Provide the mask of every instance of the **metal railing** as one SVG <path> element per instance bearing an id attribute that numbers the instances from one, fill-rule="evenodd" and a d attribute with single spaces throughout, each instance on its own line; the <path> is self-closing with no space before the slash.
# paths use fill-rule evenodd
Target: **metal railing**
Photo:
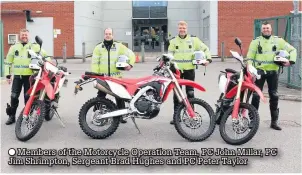
<path id="1" fill-rule="evenodd" d="M 0 51 L 0 57 L 1 55 L 0 63 L 0 67 L 1 65 L 0 70 L 1 68 L 0 73 L 0 77 L 3 77 L 4 75 L 4 43 L 3 38 L 4 40 L 3 36 L 3 32 L 4 34 L 3 29 L 3 24 L 1 20 L 0 23 L 0 36 L 1 34 L 0 39 L 0 44 L 1 42 Z"/>

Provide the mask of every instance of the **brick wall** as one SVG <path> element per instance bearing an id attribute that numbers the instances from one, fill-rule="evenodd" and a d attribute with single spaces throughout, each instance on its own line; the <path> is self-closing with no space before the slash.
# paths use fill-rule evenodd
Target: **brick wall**
<path id="1" fill-rule="evenodd" d="M 16 3 L 15 1 L 11 3 L 1 3 L 2 9 L 0 10 L 4 11 L 1 15 L 2 20 L 4 25 L 4 41 L 8 41 L 8 33 L 18 33 L 19 35 L 19 30 L 26 27 L 26 16 L 24 12 L 13 13 L 4 12 L 9 10 L 31 10 L 31 17 L 53 17 L 53 25 L 54 29 L 61 29 L 61 35 L 54 39 L 54 57 L 62 57 L 62 48 L 64 43 L 67 42 L 67 57 L 73 57 L 74 53 L 74 2 L 20 2 Z M 5 57 L 9 49 L 10 45 L 4 42 L 4 52 Z M 41 11 L 43 12 L 37 15 L 36 11 Z"/>
<path id="2" fill-rule="evenodd" d="M 225 44 L 225 56 L 231 56 L 229 50 L 233 49 L 239 52 L 239 48 L 234 42 L 235 37 L 239 37 L 243 44 L 243 53 L 245 57 L 250 43 L 254 36 L 254 19 L 261 18 L 265 18 L 277 16 L 283 16 L 288 15 L 293 8 L 293 1 L 267 1 L 269 2 L 261 1 L 219 1 L 218 4 L 218 55 L 221 56 L 221 43 L 224 42 Z"/>

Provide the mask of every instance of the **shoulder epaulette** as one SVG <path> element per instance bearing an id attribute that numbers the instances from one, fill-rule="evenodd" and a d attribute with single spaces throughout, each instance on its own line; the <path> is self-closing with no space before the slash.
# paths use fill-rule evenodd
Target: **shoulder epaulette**
<path id="1" fill-rule="evenodd" d="M 115 40 L 112 42 L 121 43 L 120 41 L 115 41 Z"/>
<path id="2" fill-rule="evenodd" d="M 283 38 L 279 36 L 278 36 L 274 36 L 274 38 Z"/>
<path id="3" fill-rule="evenodd" d="M 260 37 L 257 37 L 252 40 L 255 40 L 260 39 Z"/>
<path id="4" fill-rule="evenodd" d="M 170 39 L 171 40 L 177 38 L 175 36 Z"/>
<path id="5" fill-rule="evenodd" d="M 97 42 L 96 46 L 103 43 L 103 41 L 98 43 Z"/>
<path id="6" fill-rule="evenodd" d="M 191 37 L 197 37 L 195 35 L 191 35 Z"/>

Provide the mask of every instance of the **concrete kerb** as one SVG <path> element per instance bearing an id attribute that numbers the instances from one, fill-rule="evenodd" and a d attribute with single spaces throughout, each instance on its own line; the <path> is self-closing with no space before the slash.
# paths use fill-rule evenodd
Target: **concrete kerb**
<path id="1" fill-rule="evenodd" d="M 302 101 L 302 100 L 301 96 L 293 95 L 291 95 L 279 94 L 279 100 L 293 101 L 300 102 Z M 268 93 L 264 93 L 264 97 L 269 98 L 269 94 Z"/>

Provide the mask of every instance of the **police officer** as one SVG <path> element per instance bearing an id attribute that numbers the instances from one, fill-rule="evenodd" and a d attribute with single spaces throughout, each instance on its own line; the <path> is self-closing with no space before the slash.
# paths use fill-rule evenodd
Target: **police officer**
<path id="1" fill-rule="evenodd" d="M 11 103 L 7 107 L 6 112 L 9 117 L 6 123 L 6 125 L 14 124 L 15 120 L 16 111 L 19 104 L 19 98 L 23 85 L 24 91 L 24 100 L 25 105 L 29 97 L 26 93 L 30 87 L 29 79 L 33 72 L 29 67 L 30 62 L 31 58 L 30 54 L 28 53 L 28 49 L 31 49 L 37 52 L 41 51 L 39 45 L 35 43 L 31 43 L 29 40 L 29 31 L 26 29 L 21 29 L 19 38 L 21 42 L 18 42 L 11 46 L 6 57 L 5 62 L 5 71 L 6 81 L 10 84 L 13 76 L 13 80 L 11 92 Z"/>
<path id="2" fill-rule="evenodd" d="M 194 58 L 193 56 L 195 51 L 202 51 L 206 54 L 207 60 L 204 66 L 206 66 L 210 63 L 212 62 L 211 55 L 209 48 L 198 38 L 195 36 L 187 34 L 187 23 L 184 21 L 180 21 L 178 24 L 178 30 L 179 34 L 171 39 L 169 43 L 168 52 L 174 56 L 174 62 L 176 62 L 178 66 L 181 71 L 181 78 L 190 80 L 194 81 L 195 79 L 195 68 L 196 66 L 192 64 L 192 59 Z M 186 87 L 186 93 L 188 98 L 194 98 L 194 88 L 192 87 Z M 176 112 L 178 101 L 178 100 L 174 93 L 173 101 L 174 103 L 174 115 Z M 174 124 L 173 119 L 170 123 L 170 124 Z"/>
<path id="3" fill-rule="evenodd" d="M 111 28 L 107 28 L 104 32 L 104 41 L 98 44 L 95 48 L 93 52 L 91 68 L 93 72 L 97 73 L 101 73 L 107 75 L 120 78 L 122 77 L 122 74 L 120 70 L 116 68 L 116 63 L 120 55 L 124 55 L 128 57 L 130 59 L 129 64 L 130 66 L 126 67 L 125 70 L 130 70 L 133 66 L 135 62 L 135 54 L 129 49 L 121 43 L 118 42 L 113 40 L 113 31 Z M 123 100 L 119 99 L 116 98 L 116 101 L 118 108 L 125 108 L 125 104 Z M 98 97 L 105 97 L 106 95 L 103 91 L 98 91 Z M 126 122 L 121 116 L 121 123 L 126 123 Z"/>
<path id="4" fill-rule="evenodd" d="M 275 64 L 274 61 L 275 53 L 280 50 L 286 50 L 290 55 L 290 59 L 281 66 L 289 66 L 295 63 L 297 55 L 297 50 L 283 39 L 277 36 L 272 36 L 272 29 L 271 25 L 267 22 L 263 22 L 261 30 L 262 35 L 253 40 L 250 44 L 249 49 L 247 54 L 247 58 L 249 59 L 248 63 L 254 65 L 258 70 L 258 74 L 260 72 L 261 78 L 255 82 L 258 87 L 262 90 L 266 79 L 268 86 L 268 91 L 270 99 L 270 103 L 271 123 L 270 127 L 276 130 L 281 130 L 281 128 L 277 123 L 279 117 L 278 98 L 278 82 L 280 67 L 280 65 Z M 259 108 L 260 98 L 258 94 L 254 92 L 252 100 L 252 105 L 257 109 Z"/>

